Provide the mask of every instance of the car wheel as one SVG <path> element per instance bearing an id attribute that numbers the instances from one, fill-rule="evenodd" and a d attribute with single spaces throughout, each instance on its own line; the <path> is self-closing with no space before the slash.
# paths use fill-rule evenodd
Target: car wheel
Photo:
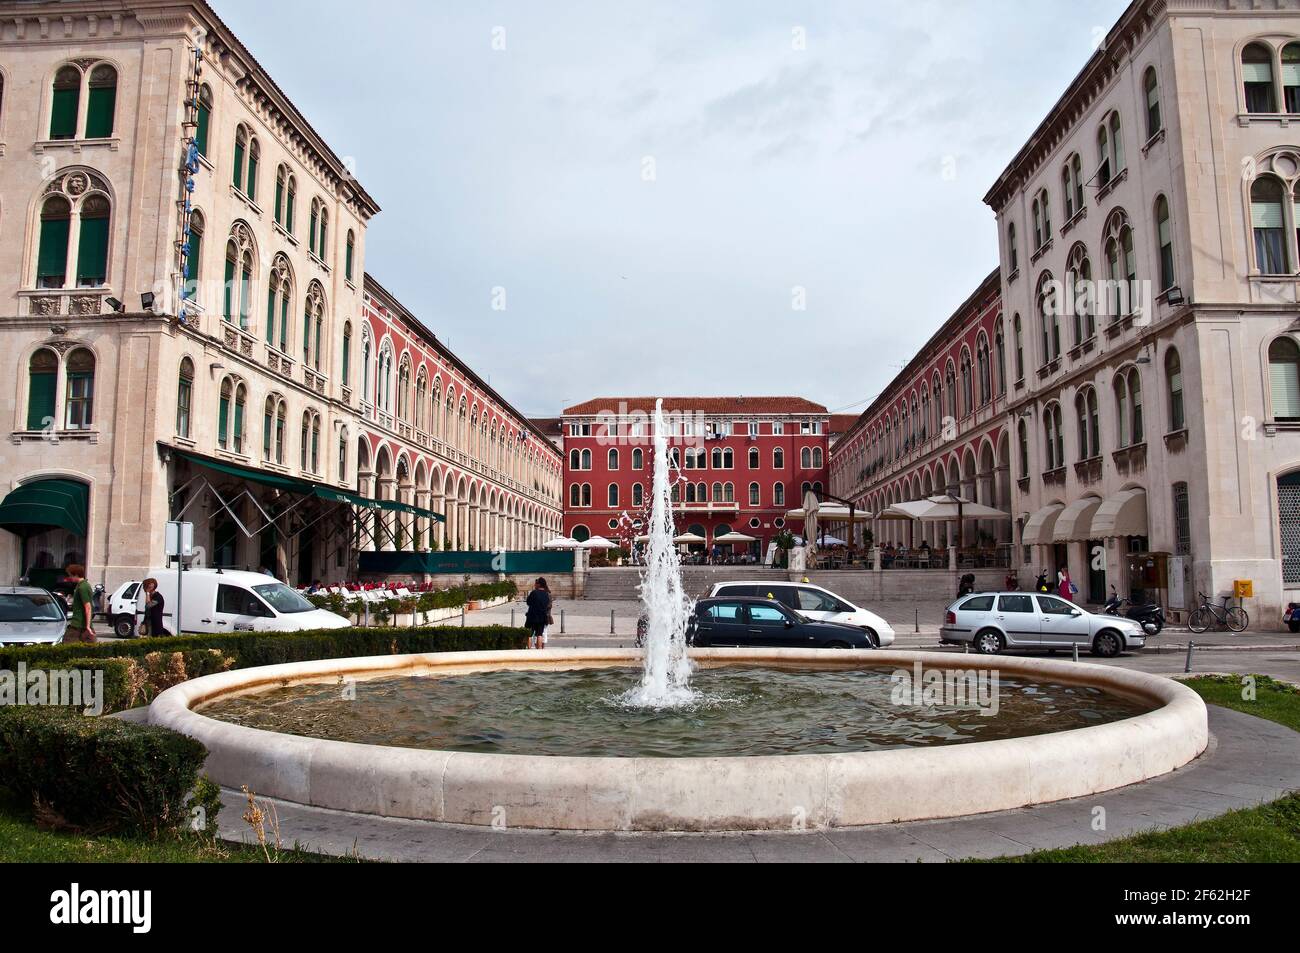
<path id="1" fill-rule="evenodd" d="M 1109 630 L 1098 634 L 1094 641 L 1092 651 L 1094 655 L 1105 658 L 1113 658 L 1119 655 L 1123 648 L 1123 642 L 1119 635 Z"/>
<path id="2" fill-rule="evenodd" d="M 974 643 L 977 653 L 987 655 L 997 655 L 1005 649 L 1005 640 L 996 630 L 983 630 L 976 636 Z"/>
<path id="3" fill-rule="evenodd" d="M 880 649 L 880 639 L 876 632 L 869 628 L 865 628 L 864 633 L 872 649 Z"/>
<path id="4" fill-rule="evenodd" d="M 132 638 L 134 634 L 134 621 L 130 616 L 121 615 L 116 618 L 113 628 L 115 636 L 122 639 Z"/>

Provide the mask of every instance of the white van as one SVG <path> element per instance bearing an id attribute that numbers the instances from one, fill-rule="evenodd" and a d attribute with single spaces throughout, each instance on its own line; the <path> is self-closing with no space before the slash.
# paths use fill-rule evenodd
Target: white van
<path id="1" fill-rule="evenodd" d="M 349 628 L 352 622 L 327 610 L 318 609 L 297 592 L 270 576 L 252 572 L 206 568 L 189 570 L 183 573 L 182 588 L 183 609 L 181 622 L 186 633 L 221 633 L 245 631 L 285 632 Z M 158 588 L 164 599 L 164 623 L 175 634 L 177 573 L 175 568 L 150 569 L 150 575 L 158 581 Z M 140 611 L 143 619 L 143 588 L 139 592 Z"/>

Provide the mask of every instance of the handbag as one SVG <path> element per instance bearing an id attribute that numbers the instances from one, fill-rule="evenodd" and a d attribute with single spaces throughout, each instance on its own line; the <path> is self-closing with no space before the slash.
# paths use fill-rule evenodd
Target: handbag
<path id="1" fill-rule="evenodd" d="M 1075 583 L 1071 582 L 1070 585 L 1070 591 L 1072 595 L 1076 595 L 1079 593 L 1079 589 Z"/>

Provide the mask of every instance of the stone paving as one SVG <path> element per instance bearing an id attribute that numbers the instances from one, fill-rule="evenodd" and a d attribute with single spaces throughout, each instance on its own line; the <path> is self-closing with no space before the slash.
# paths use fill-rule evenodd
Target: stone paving
<path id="1" fill-rule="evenodd" d="M 1034 850 L 1100 843 L 1142 832 L 1179 826 L 1236 809 L 1266 803 L 1300 787 L 1300 734 L 1280 725 L 1221 708 L 1210 707 L 1211 746 L 1198 761 L 1161 778 L 1095 796 L 1017 810 L 956 819 L 848 829 L 726 834 L 639 834 L 548 832 L 464 827 L 340 812 L 276 802 L 281 843 L 317 851 L 387 861 L 458 862 L 933 862 L 1018 855 Z M 252 842 L 252 833 L 240 818 L 246 804 L 240 792 L 224 791 L 220 835 L 229 840 Z M 1096 830 L 1097 807 L 1104 809 L 1104 829 Z"/>

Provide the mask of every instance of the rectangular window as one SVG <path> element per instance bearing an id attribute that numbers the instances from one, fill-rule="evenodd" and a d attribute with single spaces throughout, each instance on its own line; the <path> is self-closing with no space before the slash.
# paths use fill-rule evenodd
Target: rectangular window
<path id="1" fill-rule="evenodd" d="M 772 435 L 779 436 L 784 434 L 784 424 L 781 422 L 774 422 L 772 425 Z"/>

